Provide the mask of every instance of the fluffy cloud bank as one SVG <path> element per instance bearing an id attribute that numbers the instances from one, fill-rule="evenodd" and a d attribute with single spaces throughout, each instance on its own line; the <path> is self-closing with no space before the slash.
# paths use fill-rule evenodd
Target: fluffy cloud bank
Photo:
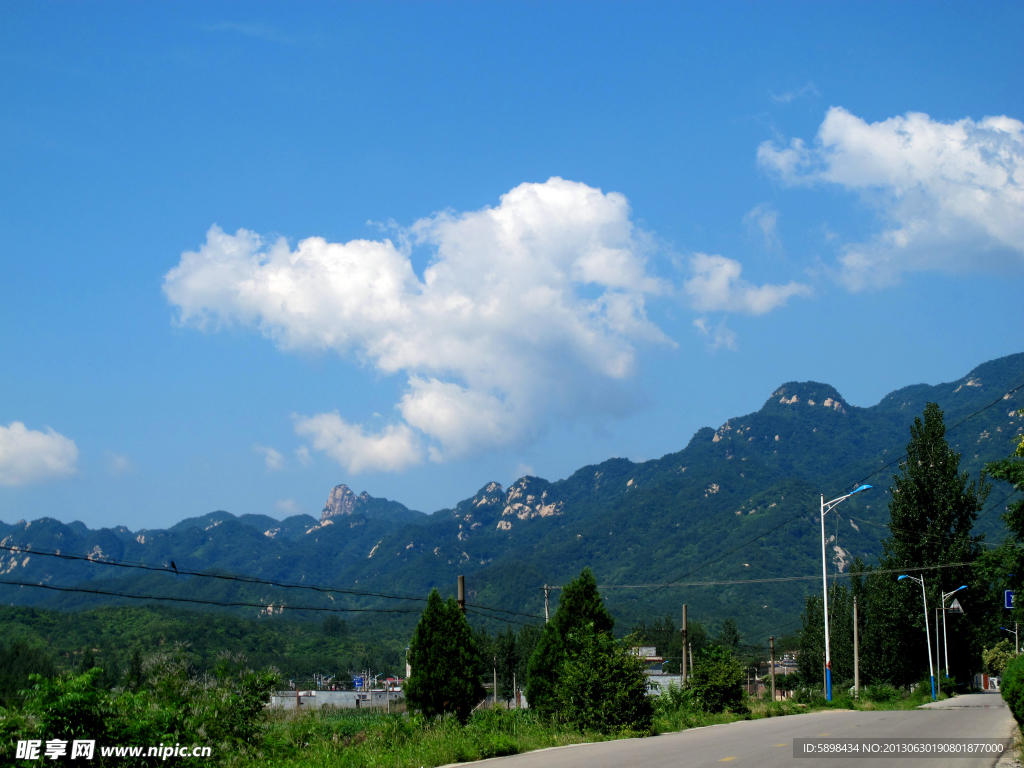
<path id="1" fill-rule="evenodd" d="M 524 183 L 502 196 L 498 205 L 471 212 L 442 212 L 423 219 L 400 233 L 397 245 L 389 239 L 331 243 L 317 236 L 300 241 L 293 250 L 283 238 L 269 244 L 245 229 L 231 235 L 213 226 L 198 251 L 183 253 L 180 263 L 165 276 L 164 291 L 182 324 L 211 330 L 227 325 L 254 326 L 284 350 L 330 350 L 355 357 L 381 373 L 405 375 L 407 388 L 396 405 L 397 421 L 377 431 L 349 422 L 336 412 L 296 418 L 296 432 L 351 471 L 396 471 L 428 459 L 437 461 L 533 439 L 549 419 L 597 418 L 629 410 L 629 397 L 623 383 L 634 370 L 638 345 L 672 343 L 647 316 L 648 299 L 675 289 L 653 274 L 648 264 L 650 238 L 633 226 L 626 197 L 555 177 L 544 183 Z M 721 257 L 701 257 L 721 260 L 697 273 L 686 291 L 700 309 L 762 313 L 800 292 L 790 287 L 758 289 L 739 280 L 739 265 Z M 429 248 L 433 255 L 421 278 L 413 269 L 412 248 Z M 735 274 L 721 275 L 735 264 Z"/>
<path id="2" fill-rule="evenodd" d="M 425 457 L 439 460 L 530 438 L 546 416 L 574 417 L 622 406 L 621 382 L 634 368 L 637 343 L 669 341 L 646 316 L 645 300 L 666 287 L 648 271 L 644 237 L 634 229 L 625 197 L 554 177 L 544 184 L 522 184 L 501 197 L 500 205 L 466 213 L 442 212 L 416 222 L 402 237 L 434 251 L 421 280 L 414 271 L 408 247 L 388 240 L 334 243 L 315 237 L 302 240 L 293 251 L 284 239 L 266 245 L 258 235 L 241 229 L 232 236 L 213 226 L 200 250 L 183 254 L 180 263 L 165 276 L 164 291 L 184 324 L 204 328 L 233 324 L 256 326 L 283 349 L 331 350 L 355 356 L 383 373 L 405 373 L 409 385 L 397 406 L 402 422 L 373 433 L 332 413 L 298 419 L 297 431 L 352 471 L 401 469 Z"/>
<path id="3" fill-rule="evenodd" d="M 789 185 L 835 184 L 859 193 L 879 210 L 887 227 L 867 242 L 845 245 L 840 257 L 841 278 L 851 290 L 892 285 L 903 273 L 928 270 L 959 271 L 974 268 L 997 269 L 1009 263 L 1024 264 L 1024 123 L 1005 116 L 987 117 L 978 122 L 967 118 L 951 123 L 938 122 L 919 112 L 870 124 L 840 107 L 830 108 L 811 147 L 796 138 L 785 148 L 766 141 L 758 149 L 758 163 Z"/>
<path id="4" fill-rule="evenodd" d="M 30 430 L 21 422 L 13 422 L 6 427 L 0 425 L 0 486 L 18 486 L 46 480 L 62 478 L 74 474 L 78 455 L 77 447 L 73 441 L 49 428 L 44 431 Z"/>

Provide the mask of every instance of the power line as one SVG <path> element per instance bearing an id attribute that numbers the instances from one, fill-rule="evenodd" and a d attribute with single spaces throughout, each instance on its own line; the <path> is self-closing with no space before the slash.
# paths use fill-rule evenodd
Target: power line
<path id="1" fill-rule="evenodd" d="M 121 568 L 147 570 L 176 575 L 182 575 L 272 586 L 284 588 L 307 589 L 325 593 L 334 593 L 395 599 L 424 601 L 428 598 L 320 586 L 312 584 L 303 584 L 291 582 L 281 582 L 254 577 L 223 574 L 206 571 L 195 571 L 182 568 L 173 569 L 168 566 L 159 566 L 63 553 L 56 551 L 23 548 L 0 545 L 0 549 L 13 552 L 107 565 Z"/>
<path id="2" fill-rule="evenodd" d="M 135 595 L 121 592 L 73 587 L 61 587 L 53 585 L 38 583 L 30 583 L 6 580 L 0 580 L 0 584 L 15 586 L 38 588 L 63 592 L 84 593 L 133 599 L 193 603 L 226 607 L 254 607 L 264 609 L 272 608 L 275 606 L 265 604 L 244 602 L 228 602 L 168 596 L 144 595 Z M 317 611 L 324 612 L 359 612 L 382 613 L 419 613 L 420 611 L 413 609 L 340 608 L 305 606 L 287 606 L 281 605 L 280 609 Z"/>
<path id="3" fill-rule="evenodd" d="M 294 589 L 306 589 L 326 593 L 334 593 L 391 599 L 408 600 L 425 602 L 427 598 L 367 591 L 328 587 L 312 584 L 303 584 L 291 582 L 281 582 L 253 577 L 232 575 L 153 565 L 143 563 L 103 559 L 45 550 L 29 549 L 0 545 L 0 549 L 30 555 L 38 555 L 74 561 L 80 561 L 123 568 L 144 570 L 170 574 L 208 578 Z M 477 604 L 469 604 L 475 608 L 537 619 L 543 618 L 542 616 L 508 610 Z"/>
<path id="4" fill-rule="evenodd" d="M 887 528 L 891 531 L 896 531 L 923 539 L 941 537 L 945 533 L 923 533 L 876 522 L 871 521 L 850 515 L 845 515 L 846 519 L 856 520 L 863 523 L 874 526 Z M 1013 489 L 978 515 L 975 522 L 982 517 L 1001 505 L 1018 492 L 1017 489 Z M 1004 545 L 986 542 L 976 542 L 982 545 L 998 547 Z M 837 510 L 837 517 L 844 517 Z M 1017 547 L 1022 545 L 1012 545 L 1010 546 Z"/>
<path id="5" fill-rule="evenodd" d="M 490 619 L 526 626 L 534 626 L 534 625 L 512 619 L 480 613 L 479 611 L 471 610 L 467 607 L 467 613 L 472 613 L 472 614 Z M 538 616 L 537 618 L 544 618 Z"/>
<path id="6" fill-rule="evenodd" d="M 598 590 L 621 589 L 656 589 L 670 587 L 688 587 L 734 585 L 785 582 L 820 579 L 821 575 L 805 576 L 775 577 L 770 578 L 684 582 L 671 582 L 660 584 L 612 585 L 599 585 Z M 900 569 L 878 570 L 851 572 L 843 572 L 829 576 L 830 581 L 840 577 L 863 576 L 868 574 L 891 573 L 959 567 L 972 565 L 975 561 L 970 561 L 922 566 L 910 566 Z"/>
<path id="7" fill-rule="evenodd" d="M 754 538 L 743 543 L 714 559 L 706 562 L 687 572 L 673 581 L 651 590 L 655 591 L 664 587 L 670 586 L 692 574 L 726 558 L 740 549 L 763 538 L 782 527 L 803 516 L 809 511 L 814 511 L 813 508 L 802 511 L 785 520 Z M 950 432 L 976 416 L 1001 402 L 1011 395 L 1024 387 L 1023 383 L 1008 391 L 992 402 L 967 416 L 945 431 Z M 851 485 L 859 486 L 872 477 L 906 458 L 908 454 L 904 453 L 898 458 L 867 475 Z M 642 594 L 640 598 L 647 596 Z"/>
<path id="8" fill-rule="evenodd" d="M 494 611 L 511 615 L 528 617 L 530 618 L 541 619 L 545 617 L 539 615 L 517 612 L 475 604 L 467 603 L 467 607 L 479 608 L 485 610 Z"/>

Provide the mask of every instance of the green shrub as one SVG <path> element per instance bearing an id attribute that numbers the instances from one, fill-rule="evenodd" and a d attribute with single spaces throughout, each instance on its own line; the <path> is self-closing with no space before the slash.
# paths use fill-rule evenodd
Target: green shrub
<path id="1" fill-rule="evenodd" d="M 695 698 L 700 702 L 701 708 L 710 713 L 719 713 L 727 710 L 738 713 L 746 711 L 743 696 L 744 671 L 740 663 L 734 659 L 730 651 L 721 647 L 710 647 L 697 657 L 689 684 L 693 689 Z"/>
<path id="2" fill-rule="evenodd" d="M 879 703 L 890 703 L 898 700 L 902 697 L 902 693 L 896 688 L 890 684 L 868 685 L 864 690 L 863 698 Z"/>
<path id="3" fill-rule="evenodd" d="M 984 671 L 989 675 L 999 677 L 1014 657 L 1014 650 L 1008 639 L 1004 639 L 990 648 L 983 650 L 982 657 Z"/>
<path id="4" fill-rule="evenodd" d="M 580 731 L 592 730 L 607 734 L 628 730 L 643 733 L 650 732 L 653 719 L 653 706 L 646 692 L 647 682 L 642 661 L 606 632 L 597 631 L 590 624 L 586 629 L 574 632 L 568 638 L 569 659 L 563 663 L 555 692 L 559 717 Z"/>
<path id="5" fill-rule="evenodd" d="M 1018 724 L 1024 724 L 1024 656 L 1018 656 L 1007 665 L 1000 680 L 1000 686 L 1002 695 Z"/>
<path id="6" fill-rule="evenodd" d="M 701 711 L 701 704 L 695 695 L 694 689 L 690 686 L 682 687 L 672 681 L 655 701 L 656 709 L 662 713 L 671 713 L 683 711 Z"/>

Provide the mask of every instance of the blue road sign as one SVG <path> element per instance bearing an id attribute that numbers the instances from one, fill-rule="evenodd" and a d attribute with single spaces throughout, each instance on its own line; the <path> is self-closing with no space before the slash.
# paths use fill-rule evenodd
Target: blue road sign
<path id="1" fill-rule="evenodd" d="M 353 686 L 356 688 L 363 688 L 364 682 L 364 678 L 360 676 L 361 677 L 353 677 Z"/>
<path id="2" fill-rule="evenodd" d="M 1006 609 L 1010 609 L 1014 608 L 1014 592 L 1011 590 L 1004 590 L 1004 606 Z"/>

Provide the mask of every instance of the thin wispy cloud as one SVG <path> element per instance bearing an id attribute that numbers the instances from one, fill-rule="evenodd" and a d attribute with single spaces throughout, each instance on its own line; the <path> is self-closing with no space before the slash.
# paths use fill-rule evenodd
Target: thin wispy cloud
<path id="1" fill-rule="evenodd" d="M 773 101 L 777 103 L 788 104 L 799 98 L 815 96 L 820 95 L 816 87 L 813 82 L 809 82 L 802 87 L 797 89 L 786 91 L 780 94 L 776 94 L 770 90 L 769 93 Z"/>
<path id="2" fill-rule="evenodd" d="M 218 24 L 202 26 L 203 31 L 214 33 L 229 33 L 270 42 L 287 45 L 298 45 L 297 39 L 265 24 L 257 23 L 223 22 Z"/>

